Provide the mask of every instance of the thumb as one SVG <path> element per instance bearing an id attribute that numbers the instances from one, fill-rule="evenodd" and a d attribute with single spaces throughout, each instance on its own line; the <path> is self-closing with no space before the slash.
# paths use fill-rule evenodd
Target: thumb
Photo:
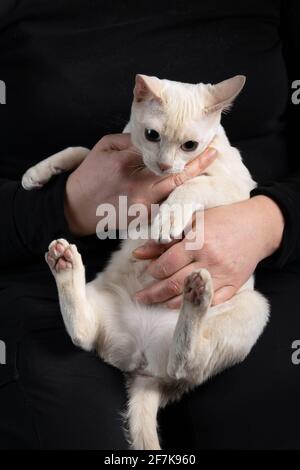
<path id="1" fill-rule="evenodd" d="M 200 155 L 187 164 L 183 171 L 180 173 L 173 174 L 169 176 L 159 180 L 154 183 L 153 188 L 155 188 L 155 192 L 157 201 L 160 201 L 164 199 L 174 190 L 181 185 L 186 181 L 199 175 L 204 172 L 209 165 L 216 159 L 218 153 L 216 149 L 209 147 Z"/>
<path id="2" fill-rule="evenodd" d="M 226 302 L 226 301 L 231 299 L 236 293 L 238 289 L 234 286 L 230 285 L 229 286 L 225 286 L 219 289 L 215 292 L 212 304 L 213 306 L 216 305 Z"/>
<path id="3" fill-rule="evenodd" d="M 213 162 L 216 158 L 218 154 L 217 150 L 216 149 L 212 147 L 208 147 L 203 153 L 191 161 L 186 165 L 185 170 L 186 175 L 188 178 L 192 178 L 197 176 L 204 172 Z"/>

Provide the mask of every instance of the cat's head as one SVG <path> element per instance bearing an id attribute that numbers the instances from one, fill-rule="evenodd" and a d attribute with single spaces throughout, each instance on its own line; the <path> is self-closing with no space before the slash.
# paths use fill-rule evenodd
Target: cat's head
<path id="1" fill-rule="evenodd" d="M 133 144 L 142 152 L 144 162 L 146 166 L 158 175 L 181 172 L 187 163 L 203 152 L 214 138 L 219 128 L 222 112 L 230 107 L 233 101 L 243 88 L 246 80 L 245 76 L 236 76 L 215 85 L 207 84 L 186 84 L 137 74 L 136 79 L 130 124 Z"/>

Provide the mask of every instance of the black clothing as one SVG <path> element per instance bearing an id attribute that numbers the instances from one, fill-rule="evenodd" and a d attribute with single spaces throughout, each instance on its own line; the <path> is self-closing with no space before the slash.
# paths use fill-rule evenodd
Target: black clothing
<path id="1" fill-rule="evenodd" d="M 298 107 L 290 105 L 291 82 L 300 76 L 300 41 L 297 22 L 300 6 L 298 1 L 256 0 L 237 2 L 232 0 L 140 2 L 136 1 L 66 0 L 47 2 L 32 0 L 0 0 L 0 79 L 5 81 L 7 89 L 7 104 L 0 107 L 0 190 L 1 212 L 0 251 L 0 338 L 6 342 L 8 364 L 0 367 L 0 447 L 85 448 L 122 448 L 126 446 L 116 422 L 125 399 L 121 374 L 90 355 L 72 346 L 62 324 L 54 281 L 42 257 L 50 240 L 61 236 L 72 240 L 63 213 L 63 198 L 66 175 L 58 176 L 39 192 L 25 192 L 20 186 L 20 177 L 28 167 L 55 152 L 71 145 L 93 146 L 102 135 L 121 131 L 128 119 L 135 73 L 142 73 L 185 82 L 217 82 L 236 74 L 245 74 L 248 79 L 246 87 L 223 122 L 231 142 L 241 150 L 244 161 L 259 185 L 253 193 L 267 194 L 276 201 L 284 213 L 286 224 L 282 248 L 264 263 L 258 275 L 257 287 L 270 298 L 272 305 L 272 320 L 261 340 L 245 363 L 222 374 L 177 404 L 161 412 L 162 432 L 167 446 L 190 442 L 199 448 L 300 448 L 300 439 L 296 416 L 300 383 L 290 359 L 290 346 L 300 328 L 300 318 L 297 312 L 297 291 L 300 287 L 300 165 L 296 148 Z M 78 241 L 89 276 L 102 268 L 116 243 L 89 237 Z M 171 426 L 179 413 L 186 426 Z M 82 429 L 80 437 L 75 422 L 81 422 Z"/>

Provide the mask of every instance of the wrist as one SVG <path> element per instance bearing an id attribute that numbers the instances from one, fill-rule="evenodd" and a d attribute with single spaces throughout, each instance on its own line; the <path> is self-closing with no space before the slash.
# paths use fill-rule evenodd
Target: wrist
<path id="1" fill-rule="evenodd" d="M 76 177 L 73 172 L 69 177 L 66 182 L 64 202 L 64 209 L 65 217 L 69 227 L 71 233 L 76 236 L 81 236 L 90 235 L 93 231 L 88 229 L 86 221 L 86 217 L 89 212 L 85 206 L 85 199 L 82 195 L 81 187 L 79 181 L 76 181 Z"/>
<path id="2" fill-rule="evenodd" d="M 263 241 L 262 245 L 261 260 L 270 256 L 279 249 L 281 244 L 284 230 L 285 221 L 281 210 L 275 201 L 269 197 L 264 195 L 258 195 L 251 198 L 249 201 L 256 216 L 256 223 L 258 224 L 254 229 L 261 233 L 261 238 Z"/>

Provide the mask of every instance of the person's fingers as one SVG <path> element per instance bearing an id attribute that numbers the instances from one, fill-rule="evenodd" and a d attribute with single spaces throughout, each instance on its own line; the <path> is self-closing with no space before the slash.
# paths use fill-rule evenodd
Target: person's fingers
<path id="1" fill-rule="evenodd" d="M 138 301 L 147 305 L 158 303 L 162 303 L 167 301 L 182 294 L 184 282 L 185 278 L 194 271 L 197 267 L 194 263 L 189 265 L 174 275 L 169 278 L 162 281 L 156 282 L 135 294 L 134 299 Z"/>
<path id="2" fill-rule="evenodd" d="M 231 299 L 236 293 L 238 289 L 234 286 L 230 285 L 228 286 L 224 286 L 220 288 L 215 291 L 212 303 L 213 306 L 216 305 L 226 302 L 226 301 Z"/>
<path id="3" fill-rule="evenodd" d="M 201 174 L 215 159 L 217 155 L 216 149 L 212 148 L 208 148 L 204 153 L 197 157 L 192 161 L 187 164 L 183 172 L 177 174 L 171 175 L 163 179 L 161 179 L 153 183 L 153 190 L 155 194 L 157 202 L 164 199 L 177 187 L 181 185 L 186 181 Z"/>
<path id="4" fill-rule="evenodd" d="M 182 295 L 181 295 L 172 299 L 165 304 L 169 309 L 173 309 L 176 310 L 180 309 L 182 302 Z"/>
<path id="5" fill-rule="evenodd" d="M 171 276 L 186 266 L 190 264 L 194 261 L 194 252 L 191 250 L 185 250 L 185 244 L 181 241 L 172 246 L 159 257 L 159 258 L 152 262 L 148 268 L 150 275 L 156 279 L 163 279 L 167 278 Z"/>
<path id="6" fill-rule="evenodd" d="M 187 176 L 191 178 L 197 176 L 205 171 L 209 165 L 213 163 L 217 156 L 217 151 L 215 148 L 209 147 L 202 154 L 198 156 L 187 164 L 185 168 Z"/>
<path id="7" fill-rule="evenodd" d="M 176 242 L 172 242 L 169 244 L 159 244 L 154 241 L 150 241 L 145 244 L 141 246 L 134 250 L 132 254 L 137 258 L 140 259 L 151 259 L 156 258 L 163 254 L 171 245 L 175 243 Z"/>

